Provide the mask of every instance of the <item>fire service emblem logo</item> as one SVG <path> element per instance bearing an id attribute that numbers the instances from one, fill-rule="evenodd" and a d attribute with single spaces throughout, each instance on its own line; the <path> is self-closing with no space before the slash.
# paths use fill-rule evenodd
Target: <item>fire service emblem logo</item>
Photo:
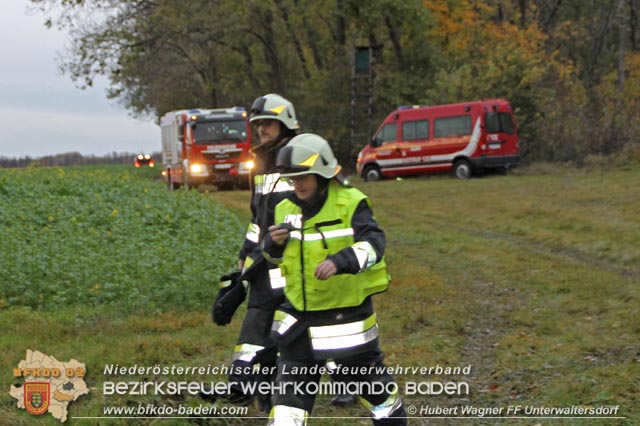
<path id="1" fill-rule="evenodd" d="M 50 383 L 46 382 L 24 382 L 24 404 L 27 412 L 33 415 L 40 415 L 46 413 L 50 402 Z"/>

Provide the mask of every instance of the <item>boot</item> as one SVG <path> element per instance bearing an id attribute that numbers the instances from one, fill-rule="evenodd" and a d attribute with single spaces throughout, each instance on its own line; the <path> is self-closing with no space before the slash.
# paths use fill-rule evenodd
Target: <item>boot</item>
<path id="1" fill-rule="evenodd" d="M 260 412 L 270 413 L 272 406 L 270 395 L 258 395 L 256 398 L 258 404 L 258 408 Z"/>

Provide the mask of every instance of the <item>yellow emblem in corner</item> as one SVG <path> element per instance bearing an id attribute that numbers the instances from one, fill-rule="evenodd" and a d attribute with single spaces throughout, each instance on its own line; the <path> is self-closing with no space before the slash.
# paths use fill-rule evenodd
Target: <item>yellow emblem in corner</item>
<path id="1" fill-rule="evenodd" d="M 287 107 L 284 105 L 281 106 L 275 107 L 270 109 L 269 111 L 273 112 L 278 115 Z"/>
<path id="2" fill-rule="evenodd" d="M 316 161 L 319 156 L 319 153 L 315 153 L 299 164 L 300 166 L 304 166 L 311 167 L 315 164 Z"/>

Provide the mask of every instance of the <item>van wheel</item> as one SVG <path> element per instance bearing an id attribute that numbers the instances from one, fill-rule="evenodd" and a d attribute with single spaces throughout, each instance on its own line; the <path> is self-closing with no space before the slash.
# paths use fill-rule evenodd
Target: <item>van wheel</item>
<path id="1" fill-rule="evenodd" d="M 472 171 L 471 164 L 466 160 L 462 159 L 458 160 L 454 163 L 453 170 L 453 176 L 459 179 L 468 179 L 472 176 Z"/>
<path id="2" fill-rule="evenodd" d="M 363 172 L 363 177 L 366 182 L 375 181 L 377 181 L 381 179 L 381 175 L 379 167 L 372 165 L 366 167 Z"/>

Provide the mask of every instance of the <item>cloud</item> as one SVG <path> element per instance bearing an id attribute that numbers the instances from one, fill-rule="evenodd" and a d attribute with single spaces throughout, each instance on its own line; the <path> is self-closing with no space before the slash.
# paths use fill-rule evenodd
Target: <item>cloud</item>
<path id="1" fill-rule="evenodd" d="M 3 130 L 0 136 L 0 156 L 9 157 L 19 157 L 26 156 L 37 157 L 56 153 L 79 152 L 84 155 L 96 154 L 101 155 L 113 152 L 125 152 L 146 153 L 160 150 L 160 131 L 157 125 L 131 119 L 123 120 L 121 116 L 58 111 L 36 111 L 26 108 L 8 108 L 0 107 L 0 126 Z"/>
<path id="2" fill-rule="evenodd" d="M 151 118 L 144 122 L 129 117 L 127 112 L 106 98 L 104 80 L 98 80 L 96 87 L 85 90 L 77 89 L 68 77 L 60 74 L 56 58 L 65 48 L 67 37 L 62 31 L 44 28 L 45 15 L 38 13 L 27 13 L 29 2 L 24 0 L 3 0 L 0 18 L 0 119 L 0 156 L 8 157 L 39 156 L 75 151 L 85 154 L 100 155 L 113 152 L 150 152 L 160 150 L 160 131 Z"/>
<path id="3" fill-rule="evenodd" d="M 54 29 L 48 30 L 43 24 L 45 19 L 43 14 L 27 12 L 28 1 L 22 0 L 5 0 L 2 5 L 3 9 L 0 18 L 0 51 L 3 59 L 1 67 L 2 77 L 1 86 L 13 85 L 17 86 L 38 84 L 42 86 L 59 85 L 66 85 L 61 77 L 55 58 L 64 48 L 67 38 L 66 34 Z"/>

